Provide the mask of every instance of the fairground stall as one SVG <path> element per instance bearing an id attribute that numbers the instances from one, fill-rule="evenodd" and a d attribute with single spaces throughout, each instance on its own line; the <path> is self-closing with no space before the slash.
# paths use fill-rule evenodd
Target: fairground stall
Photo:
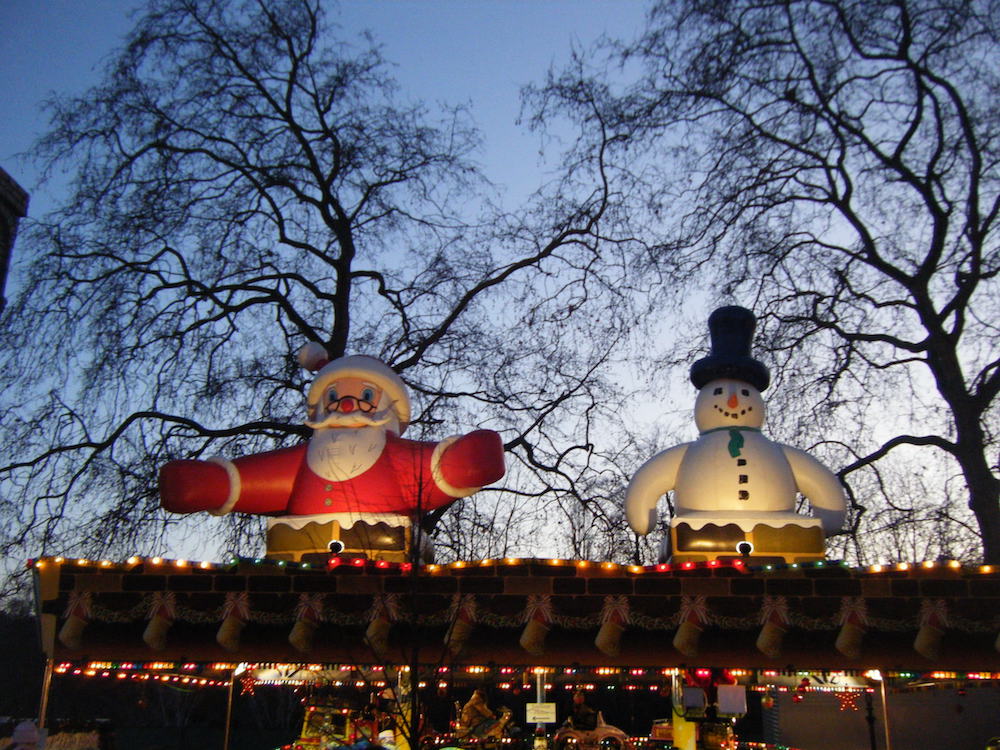
<path id="1" fill-rule="evenodd" d="M 864 747 L 917 747 L 913 739 L 939 733 L 953 708 L 953 692 L 965 690 L 970 708 L 963 722 L 982 709 L 972 704 L 1000 681 L 1000 654 L 997 650 L 1000 574 L 991 568 L 932 563 L 859 570 L 826 562 L 755 567 L 738 561 L 631 566 L 568 560 L 487 560 L 411 569 L 405 564 L 333 556 L 325 565 L 246 560 L 217 563 L 135 558 L 125 562 L 47 559 L 35 561 L 44 642 L 54 679 L 173 680 L 241 693 L 256 681 L 355 687 L 372 694 L 395 689 L 402 669 L 411 675 L 433 720 L 423 735 L 447 734 L 453 701 L 466 701 L 473 686 L 487 686 L 493 706 L 518 706 L 517 724 L 535 729 L 527 720 L 527 703 L 556 703 L 559 712 L 546 727 L 550 735 L 566 717 L 569 694 L 581 688 L 607 721 L 635 737 L 666 740 L 684 748 L 684 734 L 752 713 L 761 731 L 754 739 L 782 741 L 780 729 L 813 716 L 821 701 L 838 703 L 824 731 L 859 735 Z M 921 724 L 895 715 L 912 694 L 925 693 L 940 705 Z M 536 694 L 539 673 L 545 694 Z"/>
<path id="2" fill-rule="evenodd" d="M 307 704 L 302 732 L 291 743 L 307 747 L 390 745 L 465 747 L 519 743 L 541 749 L 729 748 L 781 742 L 808 749 L 984 747 L 1000 730 L 996 685 L 1000 680 L 1000 573 L 990 566 L 937 561 L 854 568 L 826 559 L 825 538 L 843 527 L 848 505 L 836 475 L 803 450 L 769 440 L 762 432 L 769 372 L 749 354 L 755 318 L 742 307 L 723 307 L 710 317 L 711 352 L 692 366 L 697 438 L 657 453 L 637 470 L 625 492 L 625 518 L 637 535 L 664 529 L 660 564 L 644 565 L 562 559 L 496 559 L 433 564 L 431 547 L 421 541 L 421 518 L 504 476 L 501 436 L 487 429 L 431 443 L 402 439 L 411 416 L 406 386 L 387 364 L 357 355 L 329 361 L 319 346 L 304 347 L 302 365 L 319 371 L 307 396 L 309 442 L 250 457 L 169 462 L 160 473 L 161 504 L 170 512 L 255 513 L 268 517 L 267 555 L 219 562 L 135 557 L 123 562 L 46 557 L 34 561 L 39 622 L 48 665 L 46 682 L 75 679 L 156 680 L 227 691 L 227 708 L 260 683 L 294 684 Z M 658 523 L 660 499 L 671 492 L 670 523 Z"/>

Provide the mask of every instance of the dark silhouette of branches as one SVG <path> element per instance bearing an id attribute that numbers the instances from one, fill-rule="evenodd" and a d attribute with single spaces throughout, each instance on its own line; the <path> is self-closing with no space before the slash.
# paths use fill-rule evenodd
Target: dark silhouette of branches
<path id="1" fill-rule="evenodd" d="M 51 131 L 38 143 L 37 154 L 51 171 L 70 170 L 76 179 L 63 207 L 23 233 L 18 250 L 27 261 L 19 299 L 4 312 L 4 416 L 0 437 L 6 456 L 0 470 L 0 549 L 8 560 L 43 554 L 165 553 L 196 531 L 201 552 L 209 532 L 222 549 L 252 552 L 257 522 L 235 519 L 215 528 L 162 515 L 154 480 L 159 466 L 172 458 L 244 454 L 302 440 L 304 379 L 294 354 L 307 341 L 321 342 L 332 356 L 367 352 L 396 368 L 418 398 L 411 432 L 445 434 L 485 423 L 504 432 L 512 458 L 508 500 L 533 497 L 532 514 L 569 491 L 587 469 L 587 421 L 606 414 L 599 366 L 629 327 L 632 308 L 625 256 L 603 232 L 613 198 L 605 170 L 606 140 L 565 179 L 543 188 L 515 215 L 495 207 L 492 186 L 474 164 L 479 137 L 462 107 L 433 111 L 402 98 L 373 39 L 342 40 L 316 0 L 226 3 L 202 0 L 152 2 L 94 90 L 51 102 Z"/>
<path id="2" fill-rule="evenodd" d="M 754 3 L 692 0 L 654 4 L 645 33 L 635 42 L 607 43 L 551 75 L 546 85 L 527 91 L 536 124 L 560 115 L 590 127 L 596 141 L 578 140 L 567 159 L 569 168 L 601 138 L 609 143 L 606 158 L 617 194 L 631 197 L 622 232 L 647 239 L 639 270 L 674 290 L 698 285 L 716 299 L 752 305 L 763 322 L 759 340 L 778 364 L 770 411 L 776 428 L 802 444 L 827 442 L 834 433 L 856 448 L 857 458 L 831 448 L 830 456 L 861 502 L 860 486 L 904 507 L 913 486 L 871 483 L 861 477 L 905 454 L 912 473 L 925 470 L 905 445 L 933 446 L 961 476 L 962 489 L 957 492 L 945 467 L 925 477 L 930 502 L 966 502 L 974 517 L 984 560 L 1000 563 L 1000 482 L 997 464 L 997 394 L 1000 387 L 997 274 L 1000 269 L 1000 161 L 997 147 L 1000 35 L 996 3 L 910 0 L 779 0 Z M 973 526 L 949 504 L 959 536 Z"/>

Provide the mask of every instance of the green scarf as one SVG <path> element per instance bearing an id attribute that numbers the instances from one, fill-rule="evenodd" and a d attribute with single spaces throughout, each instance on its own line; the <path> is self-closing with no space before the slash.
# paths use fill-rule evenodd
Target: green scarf
<path id="1" fill-rule="evenodd" d="M 760 432 L 759 428 L 743 427 L 719 427 L 701 433 L 701 435 L 706 435 L 710 433 L 725 430 L 729 432 L 730 438 L 728 445 L 728 451 L 731 457 L 735 458 L 740 456 L 745 440 L 741 433 L 742 431 L 756 432 Z"/>

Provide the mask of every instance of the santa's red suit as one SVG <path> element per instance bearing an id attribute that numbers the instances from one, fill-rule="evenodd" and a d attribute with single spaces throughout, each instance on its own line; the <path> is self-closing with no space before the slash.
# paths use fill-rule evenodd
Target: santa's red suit
<path id="1" fill-rule="evenodd" d="M 353 476 L 344 477 L 342 466 L 324 468 L 323 447 L 351 430 L 336 428 L 318 431 L 309 443 L 229 460 L 217 459 L 209 461 L 182 460 L 169 462 L 160 471 L 161 503 L 166 510 L 181 513 L 205 511 L 221 514 L 233 511 L 253 514 L 298 516 L 334 513 L 391 513 L 414 516 L 447 504 L 501 478 L 504 474 L 503 447 L 499 434 L 490 430 L 478 430 L 464 436 L 436 442 L 412 441 L 373 427 L 362 428 L 385 436 L 366 448 L 372 456 L 360 459 L 360 466 L 371 465 Z"/>
<path id="2" fill-rule="evenodd" d="M 381 360 L 362 355 L 351 355 L 330 361 L 319 344 L 308 344 L 298 355 L 303 367 L 317 372 L 307 394 L 307 424 L 315 430 L 310 441 L 297 446 L 229 460 L 221 459 L 172 461 L 160 469 L 161 505 L 167 510 L 184 514 L 201 510 L 223 515 L 232 511 L 281 517 L 295 527 L 308 520 L 324 523 L 337 515 L 339 522 L 351 523 L 343 514 L 352 518 L 371 517 L 415 517 L 473 493 L 505 475 L 501 436 L 492 430 L 482 430 L 436 442 L 413 441 L 400 437 L 409 424 L 411 408 L 406 386 L 396 372 Z"/>

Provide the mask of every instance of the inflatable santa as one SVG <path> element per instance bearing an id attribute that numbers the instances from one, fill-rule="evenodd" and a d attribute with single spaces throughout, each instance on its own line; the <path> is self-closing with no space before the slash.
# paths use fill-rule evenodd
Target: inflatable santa
<path id="1" fill-rule="evenodd" d="M 766 417 L 762 393 L 771 382 L 767 368 L 749 354 L 756 321 L 751 311 L 732 305 L 715 310 L 709 318 L 711 353 L 691 366 L 690 381 L 699 390 L 695 405 L 695 422 L 699 432 L 697 440 L 670 448 L 649 459 L 633 476 L 626 493 L 626 517 L 634 532 L 645 535 L 656 525 L 658 498 L 672 489 L 675 517 L 671 519 L 668 543 L 661 548 L 661 560 L 671 556 L 674 562 L 710 560 L 728 556 L 775 557 L 787 562 L 817 560 L 825 556 L 824 537 L 840 530 L 846 515 L 846 497 L 838 478 L 807 452 L 769 440 L 760 430 Z M 808 498 L 813 516 L 796 513 L 798 492 Z"/>
<path id="2" fill-rule="evenodd" d="M 410 420 L 411 407 L 405 384 L 388 365 L 370 356 L 352 355 L 329 361 L 320 346 L 310 343 L 299 353 L 300 362 L 308 369 L 318 371 L 307 393 L 307 425 L 314 430 L 311 440 L 295 446 L 229 460 L 221 458 L 171 461 L 160 472 L 161 504 L 166 510 L 179 513 L 206 511 L 216 515 L 238 512 L 268 516 L 267 555 L 276 559 L 301 560 L 307 556 L 357 552 L 382 559 L 405 560 L 414 522 L 428 512 L 472 494 L 505 474 L 502 440 L 497 432 L 485 429 L 435 442 L 413 441 L 401 437 Z"/>

